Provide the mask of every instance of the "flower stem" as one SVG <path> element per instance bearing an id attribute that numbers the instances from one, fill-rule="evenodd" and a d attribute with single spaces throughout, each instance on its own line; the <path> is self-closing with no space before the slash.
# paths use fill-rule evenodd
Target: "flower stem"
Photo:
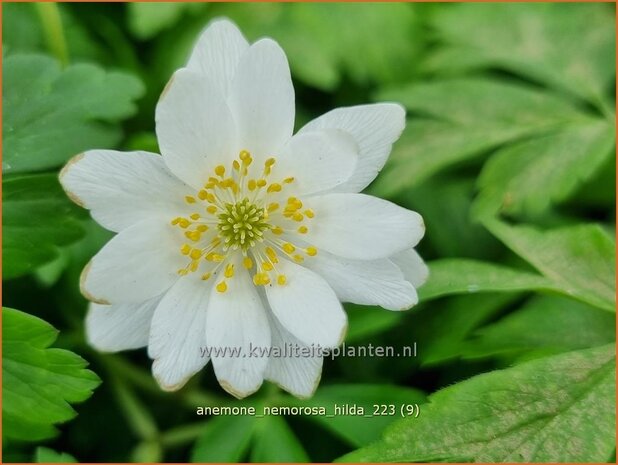
<path id="1" fill-rule="evenodd" d="M 202 422 L 184 425 L 173 428 L 161 433 L 159 437 L 159 441 L 162 447 L 167 448 L 177 447 L 193 441 L 203 432 L 206 422 L 202 420 Z"/>
<path id="2" fill-rule="evenodd" d="M 47 2 L 39 2 L 34 4 L 43 28 L 43 30 L 49 50 L 59 61 L 63 67 L 67 66 L 69 61 L 68 51 L 61 18 L 57 3 Z"/>
<path id="3" fill-rule="evenodd" d="M 123 409 L 127 421 L 137 436 L 147 441 L 155 441 L 158 435 L 158 429 L 155 421 L 147 409 L 138 399 L 128 386 L 119 378 L 113 378 L 111 384 L 120 405 Z"/>

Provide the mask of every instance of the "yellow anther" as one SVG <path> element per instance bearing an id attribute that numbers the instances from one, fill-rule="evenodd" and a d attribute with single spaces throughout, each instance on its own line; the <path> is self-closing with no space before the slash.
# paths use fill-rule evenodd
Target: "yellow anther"
<path id="1" fill-rule="evenodd" d="M 285 285 L 287 280 L 286 276 L 282 274 L 277 277 L 277 283 L 280 285 Z"/>
<path id="2" fill-rule="evenodd" d="M 263 264 L 262 262 L 261 268 L 265 271 L 272 271 L 273 269 L 273 265 L 269 262 L 264 262 Z"/>
<path id="3" fill-rule="evenodd" d="M 201 277 L 201 279 L 206 281 L 207 280 L 211 277 L 211 272 L 210 272 L 203 274 Z"/>
<path id="4" fill-rule="evenodd" d="M 205 190 L 206 189 L 213 189 L 217 184 L 213 182 L 209 182 L 204 185 Z"/>
<path id="5" fill-rule="evenodd" d="M 183 244 L 180 250 L 183 255 L 187 255 L 191 252 L 192 248 L 189 244 Z"/>
<path id="6" fill-rule="evenodd" d="M 278 259 L 275 250 L 270 247 L 267 247 L 266 249 L 266 253 L 268 257 L 272 263 L 278 263 Z"/>
<path id="7" fill-rule="evenodd" d="M 184 218 L 180 218 L 178 222 L 178 224 L 182 229 L 186 228 L 191 224 L 190 221 Z"/>
<path id="8" fill-rule="evenodd" d="M 288 177 L 283 180 L 283 183 L 288 184 L 292 183 L 295 179 L 294 177 Z"/>
<path id="9" fill-rule="evenodd" d="M 194 213 L 190 215 L 190 217 L 192 220 L 196 220 L 200 219 L 200 215 L 198 213 Z"/>
<path id="10" fill-rule="evenodd" d="M 208 261 L 217 262 L 221 262 L 223 261 L 225 257 L 222 255 L 212 252 L 208 254 L 207 254 L 205 258 Z"/>
<path id="11" fill-rule="evenodd" d="M 292 257 L 294 261 L 298 263 L 302 263 L 304 261 L 304 257 L 300 255 L 295 255 Z"/>
<path id="12" fill-rule="evenodd" d="M 248 182 L 248 188 L 250 191 L 254 191 L 256 189 L 257 185 L 256 180 L 254 179 L 250 179 Z"/>
<path id="13" fill-rule="evenodd" d="M 190 196 L 185 196 L 185 201 L 190 204 L 192 204 L 196 202 L 196 199 L 194 197 Z"/>
<path id="14" fill-rule="evenodd" d="M 249 257 L 245 257 L 243 260 L 243 265 L 245 269 L 251 269 L 253 266 L 253 262 L 251 258 Z"/>
<path id="15" fill-rule="evenodd" d="M 205 200 L 207 198 L 208 194 L 209 193 L 205 190 L 200 190 L 197 195 L 200 200 Z"/>
<path id="16" fill-rule="evenodd" d="M 239 155 L 240 160 L 243 161 L 249 158 L 250 158 L 250 153 L 246 150 L 242 150 Z"/>
<path id="17" fill-rule="evenodd" d="M 308 209 L 303 213 L 309 218 L 314 218 L 315 214 L 313 210 L 309 209 Z"/>
<path id="18" fill-rule="evenodd" d="M 215 174 L 221 177 L 223 177 L 225 174 L 225 168 L 223 165 L 219 165 L 215 167 Z"/>
<path id="19" fill-rule="evenodd" d="M 213 193 L 207 193 L 206 200 L 210 203 L 215 203 L 216 199 Z"/>
<path id="20" fill-rule="evenodd" d="M 174 218 L 171 222 L 172 225 L 176 225 L 180 222 L 181 218 L 179 217 L 175 217 L 177 218 Z"/>
<path id="21" fill-rule="evenodd" d="M 271 231 L 276 235 L 281 235 L 283 233 L 283 229 L 279 226 L 277 226 L 271 229 Z"/>
<path id="22" fill-rule="evenodd" d="M 293 204 L 297 201 L 299 200 L 295 197 L 293 196 L 289 196 L 291 197 L 288 197 L 287 202 L 289 204 Z"/>
<path id="23" fill-rule="evenodd" d="M 202 232 L 202 233 L 207 231 L 209 229 L 207 225 L 199 225 L 196 227 L 197 231 Z"/>
<path id="24" fill-rule="evenodd" d="M 269 158 L 265 161 L 265 167 L 270 167 L 274 165 L 276 161 L 275 158 L 271 158 L 273 157 Z"/>
<path id="25" fill-rule="evenodd" d="M 177 273 L 181 276 L 183 276 L 187 275 L 189 271 L 186 269 L 179 269 Z"/>
<path id="26" fill-rule="evenodd" d="M 193 272 L 197 271 L 199 264 L 199 262 L 197 261 L 192 261 L 189 266 L 190 271 Z"/>
<path id="27" fill-rule="evenodd" d="M 240 168 L 240 162 L 239 164 L 238 160 L 234 160 L 232 165 L 234 170 L 238 171 Z"/>
<path id="28" fill-rule="evenodd" d="M 224 276 L 227 278 L 232 278 L 234 275 L 234 265 L 232 264 L 228 264 L 225 269 Z"/>
<path id="29" fill-rule="evenodd" d="M 307 247 L 305 251 L 306 251 L 307 255 L 312 256 L 318 255 L 317 254 L 317 248 L 313 246 L 308 246 L 310 247 Z"/>
<path id="30" fill-rule="evenodd" d="M 198 231 L 187 231 L 183 234 L 185 234 L 185 238 L 186 237 L 192 241 L 198 241 L 201 237 L 201 233 Z"/>
<path id="31" fill-rule="evenodd" d="M 267 182 L 265 179 L 258 179 L 256 183 L 259 188 L 266 186 Z"/>
<path id="32" fill-rule="evenodd" d="M 282 186 L 280 184 L 276 183 L 271 183 L 267 189 L 268 194 L 269 193 L 275 192 L 279 192 L 282 190 Z"/>
<path id="33" fill-rule="evenodd" d="M 296 212 L 292 215 L 292 219 L 295 221 L 299 222 L 303 221 L 304 217 L 302 213 L 298 212 Z"/>
<path id="34" fill-rule="evenodd" d="M 262 272 L 260 273 L 256 273 L 253 277 L 253 281 L 255 285 L 266 285 L 270 283 L 270 278 L 267 273 Z"/>
<path id="35" fill-rule="evenodd" d="M 304 226 L 300 226 L 297 230 L 300 234 L 306 234 L 308 232 L 308 228 L 307 227 L 303 225 Z"/>
<path id="36" fill-rule="evenodd" d="M 275 211 L 279 208 L 279 204 L 277 203 L 270 203 L 267 208 L 268 213 L 269 212 L 273 212 Z"/>
<path id="37" fill-rule="evenodd" d="M 285 252 L 289 254 L 293 253 L 296 249 L 294 245 L 288 242 L 288 243 L 283 244 L 283 246 L 282 247 Z"/>
<path id="38" fill-rule="evenodd" d="M 202 253 L 201 250 L 197 249 L 193 249 L 190 253 L 190 258 L 194 260 L 197 260 L 201 258 L 202 257 Z"/>
<path id="39" fill-rule="evenodd" d="M 211 214 L 215 214 L 217 211 L 217 207 L 213 205 L 210 205 L 210 206 L 206 208 L 206 211 Z"/>
<path id="40" fill-rule="evenodd" d="M 225 293 L 227 290 L 227 283 L 224 281 L 222 281 L 216 285 L 216 290 L 220 293 Z"/>

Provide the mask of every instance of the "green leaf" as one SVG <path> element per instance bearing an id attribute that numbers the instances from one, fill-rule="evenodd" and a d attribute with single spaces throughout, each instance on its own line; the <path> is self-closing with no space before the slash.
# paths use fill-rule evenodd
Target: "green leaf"
<path id="1" fill-rule="evenodd" d="M 471 222 L 470 213 L 476 192 L 473 178 L 445 174 L 433 177 L 415 187 L 408 189 L 392 200 L 402 206 L 421 213 L 427 230 L 431 232 L 424 237 L 422 244 L 425 250 L 432 252 L 441 257 L 452 257 L 484 259 L 493 259 L 503 251 L 503 245 L 496 239 L 480 224 Z M 378 191 L 376 196 L 383 196 Z"/>
<path id="2" fill-rule="evenodd" d="M 52 58 L 36 55 L 11 55 L 3 61 L 3 114 L 3 170 L 4 174 L 46 169 L 59 166 L 72 156 L 87 149 L 98 148 L 111 148 L 120 140 L 121 132 L 116 123 L 133 114 L 136 109 L 134 101 L 143 94 L 143 86 L 136 77 L 120 72 L 107 72 L 95 65 L 77 64 L 62 70 Z"/>
<path id="3" fill-rule="evenodd" d="M 526 85 L 486 78 L 462 78 L 433 81 L 429 83 L 417 83 L 382 91 L 377 96 L 377 100 L 390 100 L 402 103 L 407 109 L 421 117 L 410 119 L 401 139 L 394 147 L 394 151 L 384 172 L 377 180 L 377 187 L 381 192 L 392 194 L 407 187 L 415 186 L 437 172 L 457 163 L 465 162 L 505 143 L 526 136 L 545 133 L 567 122 L 579 121 L 585 118 L 573 105 L 554 95 Z"/>
<path id="4" fill-rule="evenodd" d="M 538 216 L 545 212 L 552 204 L 558 204 L 569 198 L 586 181 L 593 177 L 613 154 L 615 141 L 614 123 L 610 124 L 604 120 L 592 119 L 589 122 L 567 125 L 559 131 L 545 136 L 511 145 L 495 153 L 485 165 L 478 181 L 481 192 L 473 208 L 477 216 L 492 215 L 498 213 L 502 213 L 514 216 Z"/>
<path id="5" fill-rule="evenodd" d="M 246 416 L 220 416 L 211 418 L 205 425 L 203 432 L 194 445 L 191 455 L 191 462 L 201 463 L 218 462 L 240 462 L 247 450 L 256 426 L 256 417 L 248 415 Z"/>
<path id="6" fill-rule="evenodd" d="M 339 460 L 347 462 L 429 462 L 452 461 L 503 462 L 603 462 L 609 458 L 615 447 L 615 344 L 608 346 L 573 352 L 527 362 L 512 368 L 480 375 L 437 392 L 430 397 L 430 404 L 421 407 L 419 418 L 409 418 L 398 421 L 389 428 L 381 441 L 347 455 Z"/>
<path id="7" fill-rule="evenodd" d="M 449 53 L 443 54 L 441 68 L 451 73 L 454 67 L 464 65 L 464 70 L 470 67 L 500 68 L 550 85 L 596 102 L 607 95 L 615 74 L 615 36 L 614 13 L 609 5 L 599 4 L 532 3 L 520 4 L 474 3 L 463 3 L 436 10 L 432 23 L 440 40 L 447 45 Z M 434 60 L 433 70 L 441 69 Z"/>
<path id="8" fill-rule="evenodd" d="M 346 342 L 351 342 L 360 341 L 370 336 L 388 330 L 399 323 L 403 314 L 398 312 L 387 311 L 382 308 L 373 306 L 364 306 L 346 303 L 345 306 L 348 317 L 348 330 L 346 336 Z"/>
<path id="9" fill-rule="evenodd" d="M 41 20 L 36 10 L 36 5 L 27 3 L 7 3 L 3 8 L 3 28 L 2 32 L 3 50 L 7 50 L 7 55 L 26 52 L 30 53 L 37 52 L 44 53 L 49 51 L 43 31 Z M 94 40 L 88 28 L 69 11 L 70 7 L 60 2 L 55 4 L 59 11 L 68 50 L 69 57 L 72 59 L 93 61 L 102 59 L 103 54 L 101 46 Z"/>
<path id="10" fill-rule="evenodd" d="M 150 3 L 146 2 L 144 3 L 127 3 L 129 28 L 134 35 L 141 39 L 148 39 L 155 36 L 160 32 L 176 24 L 185 12 L 204 9 L 205 5 L 179 2 L 164 2 Z"/>
<path id="11" fill-rule="evenodd" d="M 258 463 L 305 463 L 310 461 L 302 445 L 284 419 L 278 416 L 272 416 L 268 415 L 257 420 L 256 429 L 251 455 L 251 462 Z"/>
<path id="12" fill-rule="evenodd" d="M 39 266 L 52 261 L 59 256 L 58 247 L 67 245 L 80 239 L 85 232 L 77 218 L 82 213 L 69 201 L 60 186 L 56 174 L 38 174 L 9 178 L 3 182 L 3 239 L 2 244 L 3 266 L 3 279 L 12 278 L 28 273 Z"/>
<path id="13" fill-rule="evenodd" d="M 306 401 L 305 405 L 326 407 L 329 412 L 333 412 L 335 404 L 341 407 L 346 405 L 351 406 L 362 407 L 366 416 L 358 415 L 337 415 L 330 417 L 316 415 L 305 417 L 309 420 L 316 422 L 354 446 L 360 446 L 365 445 L 379 438 L 382 431 L 400 416 L 401 405 L 421 404 L 426 401 L 425 394 L 416 389 L 402 387 L 383 384 L 339 384 L 337 385 L 323 386 L 318 390 L 313 398 Z M 392 415 L 373 415 L 376 405 L 394 405 L 396 414 Z"/>
<path id="14" fill-rule="evenodd" d="M 410 339 L 417 341 L 419 349 L 418 356 L 423 366 L 429 366 L 460 358 L 468 346 L 466 340 L 479 326 L 485 323 L 519 298 L 520 293 L 485 293 L 453 297 L 439 303 L 431 303 L 420 308 L 415 318 L 416 323 L 412 329 Z"/>
<path id="15" fill-rule="evenodd" d="M 553 290 L 555 286 L 552 282 L 540 275 L 507 267 L 489 262 L 485 262 L 474 260 L 453 258 L 455 259 L 440 259 L 428 263 L 430 272 L 428 281 L 419 289 L 419 297 L 422 302 L 439 297 L 455 294 L 472 294 L 480 292 L 506 292 L 540 290 Z"/>
<path id="16" fill-rule="evenodd" d="M 615 260 L 616 250 L 615 242 L 606 231 L 597 225 L 583 224 L 542 231 L 528 226 L 511 226 L 497 220 L 488 220 L 485 224 L 502 242 L 536 268 L 552 283 L 552 287 L 559 289 L 566 294 L 600 308 L 615 312 L 616 298 L 616 264 Z"/>
<path id="17" fill-rule="evenodd" d="M 282 45 L 289 59 L 293 75 L 305 83 L 324 90 L 332 90 L 341 85 L 344 77 L 352 79 L 357 84 L 366 85 L 373 82 L 397 82 L 408 78 L 416 69 L 412 66 L 393 66 L 393 62 L 412 63 L 418 55 L 423 44 L 420 33 L 420 26 L 414 7 L 408 4 L 388 4 L 301 3 L 293 5 L 279 4 L 242 5 L 228 4 L 216 12 L 233 18 L 250 39 L 256 39 L 263 36 L 265 31 Z M 364 34 L 358 33 L 360 27 Z"/>
<path id="18" fill-rule="evenodd" d="M 53 450 L 46 447 L 37 447 L 35 454 L 35 463 L 77 463 L 77 461 L 74 457 L 69 454 L 65 453 L 59 453 Z"/>
<path id="19" fill-rule="evenodd" d="M 506 354 L 518 354 L 534 350 L 544 354 L 555 353 L 604 345 L 615 341 L 615 316 L 580 302 L 568 298 L 555 296 L 536 296 L 518 310 L 490 325 L 483 327 L 475 333 L 477 337 L 469 341 L 464 351 L 464 358 L 476 358 Z"/>
<path id="20" fill-rule="evenodd" d="M 3 308 L 2 313 L 3 356 L 2 360 L 3 382 L 3 432 L 8 438 L 29 441 L 36 441 L 52 437 L 56 432 L 55 424 L 66 422 L 77 414 L 69 404 L 85 401 L 100 382 L 96 374 L 85 368 L 87 364 L 81 357 L 67 350 L 48 348 L 56 339 L 57 331 L 49 324 L 38 318 L 13 309 Z"/>

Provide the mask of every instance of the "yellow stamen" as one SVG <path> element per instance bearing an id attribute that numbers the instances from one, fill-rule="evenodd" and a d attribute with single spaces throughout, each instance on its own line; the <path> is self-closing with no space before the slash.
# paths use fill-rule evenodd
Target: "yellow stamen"
<path id="1" fill-rule="evenodd" d="M 227 290 L 227 283 L 224 281 L 222 281 L 216 285 L 216 290 L 220 293 L 225 293 Z"/>
<path id="2" fill-rule="evenodd" d="M 277 283 L 280 285 L 285 285 L 287 280 L 285 275 L 281 274 L 283 275 L 279 275 L 277 279 Z"/>
<path id="3" fill-rule="evenodd" d="M 295 179 L 294 177 L 288 177 L 283 180 L 283 183 L 288 184 L 292 183 Z"/>
<path id="4" fill-rule="evenodd" d="M 304 257 L 300 255 L 295 255 L 292 257 L 294 261 L 298 263 L 302 263 L 304 261 Z"/>
<path id="5" fill-rule="evenodd" d="M 270 203 L 267 208 L 268 213 L 269 212 L 273 212 L 275 211 L 279 208 L 279 204 L 277 203 Z"/>
<path id="6" fill-rule="evenodd" d="M 285 252 L 289 254 L 293 253 L 296 249 L 294 245 L 290 243 L 285 243 L 282 247 Z"/>
<path id="7" fill-rule="evenodd" d="M 192 204 L 196 202 L 196 199 L 194 197 L 190 196 L 185 196 L 185 201 L 190 204 Z"/>
<path id="8" fill-rule="evenodd" d="M 307 255 L 312 256 L 318 255 L 317 254 L 317 248 L 313 246 L 310 246 L 306 248 L 306 251 Z"/>
<path id="9" fill-rule="evenodd" d="M 276 183 L 272 183 L 267 189 L 267 192 L 270 193 L 275 192 L 279 192 L 282 190 L 282 186 L 280 184 Z"/>
<path id="10" fill-rule="evenodd" d="M 217 207 L 213 205 L 210 206 L 206 208 L 206 209 L 208 213 L 215 214 L 217 211 Z"/>
<path id="11" fill-rule="evenodd" d="M 194 213 L 190 215 L 190 217 L 192 220 L 196 220 L 200 219 L 200 215 L 198 213 Z"/>
<path id="12" fill-rule="evenodd" d="M 301 234 L 306 234 L 308 232 L 308 228 L 307 227 L 303 225 L 304 226 L 300 226 L 297 231 Z"/>
<path id="13" fill-rule="evenodd" d="M 225 174 L 225 167 L 222 165 L 217 165 L 219 166 L 215 167 L 215 174 L 216 174 L 221 177 L 223 177 Z"/>
<path id="14" fill-rule="evenodd" d="M 273 234 L 277 235 L 281 235 L 283 233 L 283 229 L 281 227 L 277 226 L 273 228 L 272 229 Z"/>
<path id="15" fill-rule="evenodd" d="M 253 266 L 253 262 L 250 257 L 245 257 L 243 260 L 243 264 L 244 268 L 249 269 L 251 269 Z"/>
<path id="16" fill-rule="evenodd" d="M 234 275 L 234 265 L 232 264 L 228 264 L 226 267 L 224 274 L 225 277 L 228 278 L 232 278 Z"/>
<path id="17" fill-rule="evenodd" d="M 313 210 L 309 209 L 308 209 L 303 213 L 309 218 L 314 218 L 315 214 Z"/>
<path id="18" fill-rule="evenodd" d="M 209 272 L 204 274 L 201 277 L 201 279 L 206 281 L 207 280 L 211 277 L 211 273 Z"/>
<path id="19" fill-rule="evenodd" d="M 264 271 L 271 271 L 273 270 L 273 266 L 272 264 L 268 262 L 263 262 L 261 266 Z"/>

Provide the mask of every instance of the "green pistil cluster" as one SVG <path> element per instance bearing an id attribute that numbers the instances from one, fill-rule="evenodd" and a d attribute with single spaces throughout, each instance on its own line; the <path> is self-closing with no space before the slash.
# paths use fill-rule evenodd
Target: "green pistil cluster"
<path id="1" fill-rule="evenodd" d="M 230 203 L 225 204 L 224 212 L 218 215 L 219 221 L 217 226 L 224 243 L 224 247 L 231 249 L 236 249 L 240 248 L 245 251 L 257 243 L 263 241 L 263 231 L 270 229 L 270 225 L 266 221 L 264 209 L 258 207 L 246 198 L 234 204 Z"/>

